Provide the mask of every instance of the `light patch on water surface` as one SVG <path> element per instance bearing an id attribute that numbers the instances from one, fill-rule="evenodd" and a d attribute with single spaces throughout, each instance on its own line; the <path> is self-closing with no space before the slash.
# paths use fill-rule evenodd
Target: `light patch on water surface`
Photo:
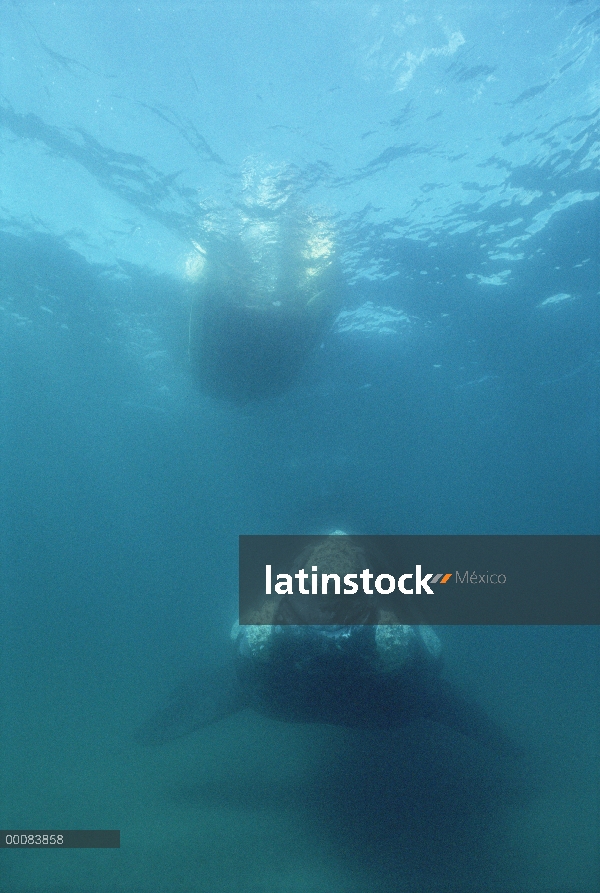
<path id="1" fill-rule="evenodd" d="M 540 308 L 545 306 L 558 304 L 568 300 L 573 300 L 573 295 L 566 293 L 558 293 L 547 298 L 537 305 Z"/>
<path id="2" fill-rule="evenodd" d="M 426 61 L 430 56 L 450 56 L 454 54 L 459 47 L 465 43 L 465 39 L 460 31 L 456 31 L 449 36 L 448 42 L 445 46 L 424 48 L 419 55 L 409 51 L 401 57 L 397 61 L 393 67 L 396 68 L 399 64 L 403 64 L 403 70 L 396 80 L 393 92 L 400 92 L 404 90 L 412 79 L 418 67 Z"/>
<path id="3" fill-rule="evenodd" d="M 473 273 L 466 274 L 466 278 L 470 279 L 477 278 L 479 285 L 487 285 L 502 286 L 507 284 L 506 280 L 511 275 L 511 269 L 507 270 L 504 270 L 490 276 L 485 276 Z"/>
<path id="4" fill-rule="evenodd" d="M 343 311 L 339 314 L 334 327 L 334 333 L 354 333 L 358 332 L 366 334 L 389 335 L 397 335 L 399 330 L 409 324 L 410 320 L 408 316 L 400 310 L 387 306 L 377 307 L 371 302 L 366 302 L 365 304 L 353 311 Z"/>

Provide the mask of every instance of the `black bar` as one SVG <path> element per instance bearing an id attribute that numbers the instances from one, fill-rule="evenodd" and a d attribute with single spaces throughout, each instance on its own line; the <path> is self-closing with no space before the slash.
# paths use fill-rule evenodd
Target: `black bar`
<path id="1" fill-rule="evenodd" d="M 344 571 L 335 566 L 335 540 L 351 540 L 365 558 L 365 566 L 381 577 L 380 586 L 392 586 L 393 590 L 375 592 L 373 598 L 392 612 L 399 624 L 427 623 L 437 625 L 600 625 L 600 537 L 591 535 L 569 536 L 502 535 L 496 536 L 408 536 L 311 537 L 307 536 L 239 536 L 240 575 L 240 624 L 301 623 L 298 619 L 282 622 L 277 611 L 278 599 L 286 592 L 274 589 L 278 574 L 293 580 L 292 600 L 301 583 L 294 571 L 301 557 L 330 539 L 332 564 L 317 570 L 343 575 Z M 260 608 L 271 605 L 274 619 L 259 619 L 266 615 Z M 340 620 L 335 616 L 333 620 L 304 621 L 318 624 L 353 622 Z M 305 590 L 305 603 L 323 592 L 313 592 L 311 584 L 310 592 Z M 421 575 L 429 575 L 428 587 L 421 587 Z M 320 598 L 320 611 L 325 606 L 326 599 Z"/>
<path id="2" fill-rule="evenodd" d="M 88 830 L 84 831 L 62 830 L 1 830 L 0 835 L 0 848 L 17 849 L 31 849 L 35 848 L 46 849 L 89 848 L 120 848 L 120 830 Z"/>

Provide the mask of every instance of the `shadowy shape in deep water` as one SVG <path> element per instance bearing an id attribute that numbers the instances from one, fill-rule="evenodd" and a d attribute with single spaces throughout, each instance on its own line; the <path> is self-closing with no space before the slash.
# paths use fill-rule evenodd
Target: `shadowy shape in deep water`
<path id="1" fill-rule="evenodd" d="M 243 610 L 243 619 L 232 628 L 229 659 L 225 648 L 220 665 L 206 663 L 196 674 L 179 685 L 164 705 L 141 728 L 136 739 L 143 743 L 162 743 L 203 728 L 246 707 L 271 718 L 294 723 L 312 723 L 358 729 L 393 730 L 419 720 L 449 728 L 504 757 L 517 757 L 517 747 L 485 711 L 441 676 L 441 644 L 433 629 L 421 623 L 413 626 L 394 622 L 395 614 L 377 602 L 374 592 L 358 591 L 351 596 L 337 592 L 310 593 L 301 586 L 298 592 L 291 591 Z M 339 572 L 337 580 L 352 572 L 355 578 L 363 567 L 377 567 L 377 554 L 371 550 L 370 558 L 359 543 L 340 532 L 306 542 L 290 567 L 291 573 L 308 575 L 318 567 Z"/>
<path id="2" fill-rule="evenodd" d="M 330 724 L 349 728 L 390 730 L 413 722 L 426 721 L 450 729 L 505 758 L 518 760 L 523 754 L 519 748 L 476 702 L 464 696 L 448 681 L 428 672 L 416 673 L 402 682 L 371 677 L 355 682 L 350 689 L 347 684 L 348 667 L 332 668 L 310 684 L 302 684 L 293 669 L 275 666 L 264 678 L 242 684 L 237 678 L 234 660 L 218 666 L 207 664 L 177 686 L 166 701 L 135 733 L 136 742 L 143 745 L 164 744 L 200 730 L 245 708 L 251 708 L 274 719 L 290 722 Z"/>
<path id="3" fill-rule="evenodd" d="M 428 722 L 418 722 L 399 730 L 334 732 L 324 729 L 305 730 L 295 739 L 279 734 L 275 726 L 267 759 L 262 746 L 265 736 L 264 721 L 257 720 L 260 736 L 245 740 L 245 761 L 231 764 L 225 756 L 222 770 L 215 772 L 214 761 L 187 770 L 167 792 L 171 801 L 183 806 L 260 812 L 261 822 L 271 812 L 273 827 L 291 822 L 309 843 L 312 837 L 356 872 L 375 872 L 364 888 L 384 891 L 405 889 L 397 880 L 415 874 L 419 881 L 407 889 L 497 890 L 494 882 L 502 873 L 502 864 L 512 846 L 509 839 L 520 811 L 535 795 L 528 770 L 458 735 L 442 734 Z"/>
<path id="4" fill-rule="evenodd" d="M 503 875 L 506 853 L 512 852 L 510 811 L 531 800 L 531 756 L 520 750 L 484 709 L 439 675 L 439 664 L 417 655 L 398 672 L 383 673 L 378 662 L 374 627 L 358 627 L 359 633 L 349 632 L 350 627 L 283 627 L 266 625 L 234 628 L 235 645 L 230 661 L 217 667 L 209 662 L 175 689 L 165 706 L 156 711 L 136 734 L 141 744 L 161 744 L 202 729 L 247 707 L 272 719 L 306 725 L 291 738 L 276 727 L 243 747 L 244 759 L 231 765 L 220 747 L 215 754 L 218 763 L 202 760 L 170 790 L 170 799 L 181 804 L 273 814 L 273 829 L 279 827 L 281 816 L 293 812 L 292 823 L 308 841 L 312 836 L 367 880 L 365 888 L 384 892 L 407 888 L 494 891 L 494 879 Z M 290 744 L 294 749 L 291 773 L 285 766 Z M 316 747 L 310 756 L 304 747 L 310 739 Z M 239 728 L 252 730 L 252 716 Z M 259 726 L 270 721 L 254 719 Z"/>
<path id="5" fill-rule="evenodd" d="M 241 690 L 237 681 L 233 662 L 216 666 L 207 664 L 176 686 L 170 694 L 165 705 L 155 711 L 135 732 L 134 739 L 140 745 L 160 745 L 181 738 L 235 713 L 244 706 Z"/>

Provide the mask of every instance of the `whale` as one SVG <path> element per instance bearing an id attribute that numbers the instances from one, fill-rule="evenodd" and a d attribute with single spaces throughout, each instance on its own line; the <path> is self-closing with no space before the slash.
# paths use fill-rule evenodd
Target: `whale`
<path id="1" fill-rule="evenodd" d="M 350 647 L 340 655 L 340 638 L 349 628 L 340 627 L 337 632 L 319 630 L 314 637 L 317 651 L 307 659 L 306 639 L 296 643 L 290 636 L 267 660 L 255 660 L 244 653 L 245 633 L 240 633 L 235 648 L 224 649 L 220 660 L 200 660 L 195 670 L 175 686 L 162 705 L 158 706 L 136 730 L 135 741 L 144 746 L 161 745 L 198 732 L 243 710 L 251 710 L 277 721 L 341 726 L 352 729 L 392 730 L 418 722 L 432 723 L 443 734 L 448 731 L 501 756 L 517 758 L 521 749 L 478 702 L 463 692 L 457 684 L 443 676 L 437 663 L 425 660 L 411 660 L 398 672 L 385 672 L 379 667 L 365 670 Z M 329 649 L 318 639 L 325 635 L 331 640 Z"/>

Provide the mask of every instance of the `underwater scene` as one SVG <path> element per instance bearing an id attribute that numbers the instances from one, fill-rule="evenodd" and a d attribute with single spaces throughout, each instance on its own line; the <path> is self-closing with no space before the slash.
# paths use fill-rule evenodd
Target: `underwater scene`
<path id="1" fill-rule="evenodd" d="M 296 603 L 238 625 L 238 542 L 243 535 L 597 536 L 600 532 L 600 6 L 597 0 L 93 0 L 5 0 L 0 10 L 0 893 L 596 893 L 600 888 L 600 631 L 596 625 L 394 625 L 356 603 L 353 616 L 328 629 Z M 120 830 L 120 848 L 10 845 L 13 832 Z M 268 635 L 308 617 L 308 638 L 274 649 Z M 365 650 L 352 631 L 368 617 L 374 631 Z M 588 596 L 598 599 L 598 576 L 591 576 Z M 312 552 L 294 565 L 311 571 Z"/>

